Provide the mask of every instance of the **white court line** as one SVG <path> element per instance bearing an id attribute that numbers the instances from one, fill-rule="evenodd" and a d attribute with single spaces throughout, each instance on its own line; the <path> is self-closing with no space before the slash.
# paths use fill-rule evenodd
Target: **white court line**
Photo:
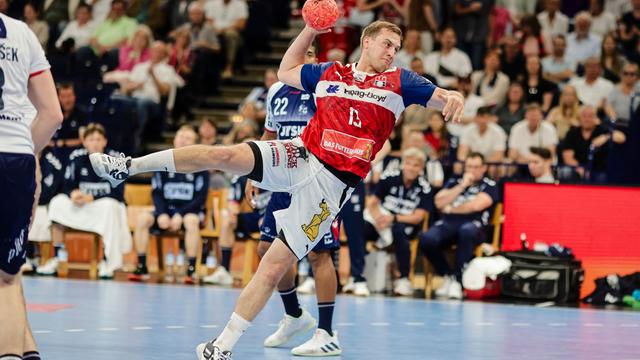
<path id="1" fill-rule="evenodd" d="M 37 330 L 32 332 L 35 334 L 45 334 L 50 333 L 53 331 L 49 330 Z"/>
<path id="2" fill-rule="evenodd" d="M 372 326 L 387 326 L 391 325 L 387 322 L 373 322 L 369 324 Z"/>
<path id="3" fill-rule="evenodd" d="M 492 326 L 495 325 L 491 322 L 477 322 L 476 325 L 479 326 Z"/>
<path id="4" fill-rule="evenodd" d="M 638 324 L 631 323 L 627 324 L 628 323 L 624 323 L 619 325 L 621 327 L 640 327 L 640 325 Z"/>
<path id="5" fill-rule="evenodd" d="M 153 327 L 145 326 L 139 326 L 137 327 L 132 327 L 133 330 L 151 330 L 152 328 Z"/>
<path id="6" fill-rule="evenodd" d="M 531 325 L 530 323 L 519 323 L 518 322 L 510 324 L 515 327 L 527 327 Z"/>
<path id="7" fill-rule="evenodd" d="M 116 328 L 110 327 L 107 327 L 98 329 L 100 331 L 117 331 L 120 329 Z"/>
<path id="8" fill-rule="evenodd" d="M 182 329 L 186 328 L 184 326 L 176 325 L 170 325 L 165 327 L 168 329 Z"/>
<path id="9" fill-rule="evenodd" d="M 339 326 L 352 326 L 356 325 L 353 323 L 343 322 L 341 323 L 337 323 L 334 325 Z"/>
<path id="10" fill-rule="evenodd" d="M 67 329 L 63 331 L 67 332 L 83 332 L 87 330 L 84 329 Z"/>
<path id="11" fill-rule="evenodd" d="M 568 325 L 565 323 L 549 323 L 548 326 L 557 327 L 564 327 Z"/>
<path id="12" fill-rule="evenodd" d="M 266 326 L 274 327 L 278 327 L 279 325 L 279 323 L 270 323 Z"/>
<path id="13" fill-rule="evenodd" d="M 405 322 L 406 325 L 411 326 L 424 326 L 424 322 Z"/>
<path id="14" fill-rule="evenodd" d="M 204 325 L 200 325 L 201 328 L 215 328 L 219 327 L 219 325 L 213 324 L 206 324 Z"/>
<path id="15" fill-rule="evenodd" d="M 442 326 L 458 326 L 461 324 L 458 322 L 440 322 L 439 324 Z"/>
<path id="16" fill-rule="evenodd" d="M 585 327 L 603 327 L 603 324 L 599 323 L 586 323 L 582 325 Z"/>

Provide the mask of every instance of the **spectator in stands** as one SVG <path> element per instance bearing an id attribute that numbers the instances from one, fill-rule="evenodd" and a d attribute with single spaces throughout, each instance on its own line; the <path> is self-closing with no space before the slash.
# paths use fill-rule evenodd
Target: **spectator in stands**
<path id="1" fill-rule="evenodd" d="M 191 73 L 192 69 L 193 55 L 190 44 L 191 38 L 187 29 L 181 28 L 174 33 L 173 43 L 170 48 L 169 53 L 168 64 L 174 67 L 174 69 L 179 75 L 185 79 L 188 79 Z"/>
<path id="2" fill-rule="evenodd" d="M 433 45 L 434 39 L 433 35 L 438 31 L 438 23 L 434 11 L 434 0 L 409 0 L 408 29 L 417 30 L 420 34 L 421 44 L 420 49 L 426 54 L 430 53 L 433 49 Z"/>
<path id="3" fill-rule="evenodd" d="M 230 270 L 230 262 L 232 255 L 232 251 L 236 238 L 247 238 L 260 231 L 259 226 L 265 214 L 271 196 L 271 192 L 257 188 L 255 189 L 252 204 L 245 195 L 246 182 L 249 181 L 247 176 L 234 176 L 231 181 L 231 185 L 228 195 L 228 205 L 226 211 L 223 211 L 220 238 L 220 245 L 222 258 L 220 264 L 213 273 L 203 279 L 205 283 L 228 286 L 232 285 L 233 279 Z"/>
<path id="4" fill-rule="evenodd" d="M 562 141 L 571 127 L 579 125 L 578 117 L 579 109 L 579 101 L 577 97 L 576 90 L 572 85 L 566 85 L 563 89 L 560 96 L 559 104 L 550 111 L 546 119 L 547 121 L 555 126 L 559 140 Z"/>
<path id="5" fill-rule="evenodd" d="M 411 259 L 409 241 L 417 235 L 426 214 L 433 213 L 433 202 L 430 185 L 422 176 L 426 160 L 425 154 L 417 148 L 409 148 L 402 153 L 402 161 L 401 168 L 396 171 L 385 171 L 373 194 L 366 203 L 364 235 L 367 241 L 375 241 L 377 247 L 382 249 L 392 244 L 394 245 L 400 277 L 394 282 L 394 293 L 403 296 L 413 296 L 413 290 L 409 277 Z"/>
<path id="6" fill-rule="evenodd" d="M 109 182 L 98 177 L 92 169 L 88 156 L 93 153 L 104 153 L 107 143 L 106 132 L 101 125 L 92 123 L 88 125 L 83 135 L 83 142 L 84 148 L 75 150 L 70 157 L 69 164 L 66 169 L 62 193 L 52 198 L 49 207 L 49 216 L 53 224 L 52 231 L 52 238 L 54 245 L 61 246 L 63 242 L 62 226 L 80 230 L 94 232 L 100 235 L 103 241 L 105 260 L 100 262 L 98 276 L 108 279 L 113 278 L 114 271 L 123 265 L 123 253 L 131 252 L 131 237 L 128 226 L 126 208 L 124 202 L 124 182 L 113 189 Z M 55 274 L 59 262 L 59 258 L 55 257 L 38 269 L 38 274 Z M 110 153 L 117 156 L 115 152 Z"/>
<path id="7" fill-rule="evenodd" d="M 441 114 L 437 112 L 432 112 L 428 119 L 428 128 L 425 134 L 425 140 L 430 148 L 429 155 L 430 158 L 438 159 L 441 161 L 447 161 L 449 156 L 449 150 L 450 136 L 448 132 L 443 118 Z"/>
<path id="8" fill-rule="evenodd" d="M 442 219 L 438 221 L 425 233 L 420 235 L 420 247 L 423 253 L 429 260 L 437 274 L 444 277 L 444 283 L 436 292 L 436 296 L 462 300 L 463 295 L 461 283 L 462 271 L 465 266 L 473 257 L 474 248 L 484 242 L 486 236 L 484 227 L 489 223 L 490 209 L 497 200 L 498 192 L 496 183 L 485 176 L 487 169 L 483 156 L 478 153 L 470 153 L 465 161 L 464 174 L 461 178 L 449 180 L 444 189 L 438 192 L 435 197 L 435 206 L 443 215 Z M 455 243 L 456 245 L 455 266 L 452 271 L 443 252 Z"/>
<path id="9" fill-rule="evenodd" d="M 628 12 L 633 10 L 632 4 L 633 2 L 629 0 L 608 0 L 604 2 L 604 11 L 613 14 L 616 19 L 622 18 L 623 15 Z"/>
<path id="10" fill-rule="evenodd" d="M 442 30 L 440 38 L 441 49 L 428 55 L 425 60 L 425 68 L 426 72 L 435 77 L 439 85 L 446 88 L 456 88 L 456 78 L 462 76 L 467 76 L 471 74 L 472 70 L 471 62 L 467 54 L 456 48 L 456 34 L 453 28 L 449 27 Z"/>
<path id="11" fill-rule="evenodd" d="M 81 2 L 76 9 L 75 14 L 75 19 L 68 23 L 65 27 L 62 33 L 56 41 L 55 46 L 64 52 L 68 52 L 89 45 L 91 37 L 97 25 L 91 16 L 91 5 Z"/>
<path id="12" fill-rule="evenodd" d="M 616 126 L 624 131 L 628 129 L 631 117 L 631 103 L 632 97 L 637 88 L 638 80 L 638 65 L 634 63 L 628 63 L 623 66 L 621 76 L 622 74 L 622 80 L 611 92 L 608 96 L 607 105 L 605 109 L 606 114 L 611 120 L 615 121 Z"/>
<path id="13" fill-rule="evenodd" d="M 484 70 L 475 71 L 471 76 L 473 87 L 473 91 L 484 100 L 485 104 L 492 105 L 501 105 L 505 100 L 509 85 L 509 79 L 505 74 L 500 71 L 500 60 L 499 53 L 494 50 L 489 50 L 486 54 L 484 60 Z"/>
<path id="14" fill-rule="evenodd" d="M 40 188 L 41 190 L 38 199 L 38 204 L 33 216 L 33 222 L 28 237 L 29 241 L 39 242 L 44 241 L 46 242 L 51 241 L 51 223 L 48 213 L 48 205 L 52 198 L 59 193 L 64 177 L 63 164 L 54 154 L 51 147 L 47 147 L 40 152 L 39 164 L 41 173 Z M 23 267 L 23 271 L 33 271 L 34 265 L 38 266 L 33 256 L 28 255 L 28 260 Z"/>
<path id="15" fill-rule="evenodd" d="M 575 77 L 570 80 L 569 84 L 574 86 L 577 91 L 577 95 L 580 101 L 584 104 L 591 105 L 595 107 L 601 107 L 608 94 L 613 90 L 614 86 L 609 80 L 604 79 L 601 75 L 602 71 L 599 57 L 591 57 L 585 61 L 585 68 L 584 77 Z"/>
<path id="16" fill-rule="evenodd" d="M 539 104 L 532 103 L 526 106 L 525 119 L 515 124 L 511 130 L 509 137 L 509 159 L 513 162 L 521 164 L 528 163 L 531 147 L 541 147 L 549 149 L 555 157 L 556 148 L 558 141 L 558 137 L 554 126 L 543 120 L 543 111 Z"/>
<path id="17" fill-rule="evenodd" d="M 52 137 L 51 141 L 52 151 L 56 158 L 60 160 L 63 166 L 67 164 L 71 153 L 82 146 L 83 132 L 87 124 L 88 117 L 86 112 L 79 108 L 76 103 L 76 97 L 73 85 L 70 83 L 63 83 L 58 86 L 58 98 L 60 103 L 64 118 L 61 126 Z"/>
<path id="18" fill-rule="evenodd" d="M 153 35 L 151 29 L 145 25 L 138 25 L 137 29 L 127 43 L 123 45 L 119 48 L 119 60 L 117 70 L 129 72 L 133 69 L 135 65 L 148 61 L 150 57 L 150 47 L 153 42 Z"/>
<path id="19" fill-rule="evenodd" d="M 437 85 L 437 79 L 433 76 L 425 72 L 424 62 L 422 58 L 416 57 L 411 60 L 410 67 L 409 69 L 424 77 L 429 80 L 435 85 Z"/>
<path id="20" fill-rule="evenodd" d="M 69 4 L 67 0 L 50 0 L 42 3 L 40 8 L 41 12 L 40 18 L 46 22 L 49 28 L 49 40 L 55 41 L 60 34 L 60 32 L 69 21 L 70 17 L 74 15 L 76 3 L 75 5 Z"/>
<path id="21" fill-rule="evenodd" d="M 547 148 L 533 147 L 530 150 L 531 153 L 528 165 L 529 172 L 535 183 L 556 183 L 552 172 L 552 161 L 553 161 L 551 152 Z"/>
<path id="22" fill-rule="evenodd" d="M 125 15 L 125 4 L 124 0 L 113 0 L 111 4 L 111 9 L 107 18 L 97 26 L 90 40 L 90 47 L 78 48 L 77 55 L 79 64 L 84 64 L 96 60 L 96 56 L 110 69 L 116 68 L 118 59 L 118 48 L 126 43 L 136 30 L 137 24 L 135 20 L 130 18 Z M 97 19 L 95 14 L 96 6 L 94 3 L 94 19 Z"/>
<path id="23" fill-rule="evenodd" d="M 578 63 L 583 64 L 589 57 L 596 57 L 600 56 L 601 41 L 601 37 L 591 32 L 591 15 L 585 11 L 580 11 L 575 18 L 575 31 L 569 34 L 567 38 L 567 53 L 571 54 L 572 58 Z"/>
<path id="24" fill-rule="evenodd" d="M 466 159 L 469 153 L 474 152 L 481 153 L 487 162 L 501 162 L 504 157 L 506 148 L 507 136 L 504 130 L 492 120 L 493 116 L 489 107 L 481 107 L 476 114 L 474 123 L 465 127 L 460 138 L 460 144 L 457 151 L 457 159 L 462 162 Z"/>
<path id="25" fill-rule="evenodd" d="M 561 34 L 553 37 L 552 44 L 552 54 L 542 59 L 542 69 L 544 78 L 556 84 L 560 84 L 568 82 L 575 74 L 576 68 L 576 63 L 571 57 L 566 55 L 566 40 L 565 36 Z"/>
<path id="26" fill-rule="evenodd" d="M 491 40 L 490 25 L 490 15 L 493 9 L 495 0 L 477 0 L 473 1 L 457 0 L 454 5 L 454 28 L 459 40 L 458 45 L 470 58 L 474 69 L 480 69 L 482 66 L 482 61 L 487 43 Z"/>
<path id="27" fill-rule="evenodd" d="M 374 1 L 380 5 L 378 12 L 378 20 L 388 21 L 402 27 L 406 26 L 406 19 L 408 19 L 409 4 L 409 0 L 385 0 L 381 1 Z"/>
<path id="28" fill-rule="evenodd" d="M 505 36 L 502 41 L 504 48 L 501 57 L 501 69 L 509 78 L 511 82 L 515 81 L 519 81 L 524 77 L 525 59 L 520 48 L 520 44 L 516 38 L 512 36 Z"/>
<path id="29" fill-rule="evenodd" d="M 137 268 L 128 278 L 133 281 L 143 281 L 149 278 L 146 260 L 149 238 L 149 232 L 152 227 L 156 227 L 162 231 L 178 232 L 184 229 L 184 237 L 186 253 L 188 258 L 188 268 L 183 282 L 187 284 L 194 284 L 194 274 L 196 267 L 196 254 L 197 248 L 200 244 L 200 228 L 205 218 L 205 204 L 208 196 L 209 174 L 208 170 L 191 174 L 160 172 L 154 172 L 152 180 L 152 191 L 154 212 L 143 213 L 138 217 L 134 233 L 135 248 L 138 256 Z M 174 149 L 196 144 L 197 135 L 194 129 L 188 125 L 183 125 L 177 132 L 173 140 Z"/>
<path id="30" fill-rule="evenodd" d="M 550 110 L 555 92 L 557 91 L 557 86 L 543 77 L 540 59 L 536 56 L 528 56 L 526 63 L 526 72 L 523 84 L 525 95 L 525 103 L 531 103 L 533 102 L 542 104 L 542 110 L 546 113 Z"/>
<path id="31" fill-rule="evenodd" d="M 487 105 L 482 98 L 475 93 L 474 94 L 470 75 L 465 77 L 459 77 L 457 83 L 457 90 L 462 93 L 465 98 L 465 106 L 461 124 L 455 124 L 451 122 L 448 123 L 448 128 L 451 134 L 456 136 L 460 136 L 463 124 L 464 125 L 471 123 L 474 119 L 479 108 Z"/>
<path id="32" fill-rule="evenodd" d="M 211 118 L 205 116 L 198 127 L 198 132 L 200 140 L 200 144 L 209 145 L 213 145 L 218 144 L 217 134 L 218 132 L 215 121 Z M 227 188 L 229 184 L 224 172 L 216 170 L 211 170 L 209 173 L 209 188 L 214 190 Z"/>
<path id="33" fill-rule="evenodd" d="M 168 25 L 170 29 L 176 29 L 182 26 L 189 21 L 188 9 L 193 0 L 178 0 L 169 2 L 168 17 Z"/>
<path id="34" fill-rule="evenodd" d="M 91 2 L 92 8 L 92 16 L 98 25 L 102 24 L 106 19 L 110 16 L 112 8 L 112 0 L 95 0 Z M 126 9 L 126 3 L 125 5 L 125 11 Z M 124 14 L 124 9 L 123 12 Z"/>
<path id="35" fill-rule="evenodd" d="M 522 18 L 526 15 L 535 13 L 538 1 L 536 0 L 497 0 L 496 6 L 506 7 L 514 20 L 516 24 L 519 24 Z"/>
<path id="36" fill-rule="evenodd" d="M 524 90 L 521 84 L 517 82 L 512 82 L 507 93 L 507 100 L 505 104 L 495 109 L 494 114 L 498 117 L 497 124 L 504 130 L 507 135 L 509 135 L 513 126 L 518 122 L 525 118 Z"/>
<path id="37" fill-rule="evenodd" d="M 620 52 L 617 45 L 616 40 L 613 34 L 608 34 L 603 39 L 601 53 L 601 66 L 603 70 L 603 77 L 613 83 L 619 82 L 622 68 L 627 61 L 625 57 Z"/>
<path id="38" fill-rule="evenodd" d="M 637 62 L 638 56 L 638 42 L 640 39 L 640 1 L 630 1 L 632 5 L 632 9 L 625 13 L 622 17 L 619 25 L 620 39 L 622 41 L 624 48 L 626 57 Z"/>
<path id="39" fill-rule="evenodd" d="M 160 41 L 157 41 L 152 44 L 150 51 L 150 57 L 149 61 L 135 65 L 129 78 L 123 85 L 120 90 L 124 95 L 114 95 L 113 98 L 131 105 L 136 109 L 138 122 L 134 137 L 136 142 L 136 149 L 140 151 L 140 139 L 147 123 L 150 119 L 159 120 L 162 113 L 161 105 L 161 98 L 168 95 L 172 88 L 176 88 L 184 85 L 183 80 L 178 76 L 173 68 L 165 62 L 167 54 L 166 44 Z M 160 132 L 162 127 L 160 123 Z"/>
<path id="40" fill-rule="evenodd" d="M 401 68 L 410 69 L 410 62 L 415 58 L 425 59 L 426 54 L 422 52 L 421 47 L 420 33 L 416 30 L 408 30 L 404 36 L 402 49 L 397 53 L 395 58 L 394 65 Z"/>
<path id="41" fill-rule="evenodd" d="M 577 172 L 584 178 L 589 171 L 590 176 L 587 180 L 599 183 L 606 183 L 607 174 L 606 173 L 607 168 L 608 146 L 605 145 L 612 139 L 614 143 L 621 144 L 626 141 L 625 135 L 619 130 L 608 131 L 608 129 L 599 123 L 595 106 L 585 105 L 580 110 L 579 116 L 580 126 L 571 128 L 567 134 L 563 144 L 563 150 L 562 155 L 565 165 L 577 166 Z"/>
<path id="42" fill-rule="evenodd" d="M 337 61 L 344 64 L 346 63 L 346 52 L 342 49 L 338 48 L 334 48 L 328 51 L 327 52 L 327 61 L 329 62 L 333 62 Z"/>
<path id="43" fill-rule="evenodd" d="M 589 11 L 592 18 L 591 32 L 599 36 L 603 37 L 615 31 L 617 26 L 616 21 L 616 16 L 608 11 L 604 8 L 605 2 L 604 0 L 590 0 L 590 4 Z"/>
<path id="44" fill-rule="evenodd" d="M 223 37 L 226 64 L 222 76 L 223 79 L 228 79 L 232 77 L 237 53 L 242 45 L 242 38 L 241 33 L 244 29 L 249 16 L 248 9 L 246 2 L 241 0 L 208 0 L 204 6 L 206 17 L 213 20 L 213 26 L 218 34 Z"/>
<path id="45" fill-rule="evenodd" d="M 521 22 L 520 41 L 519 41 L 522 53 L 526 57 L 534 56 L 541 57 L 545 56 L 546 52 L 544 39 L 541 32 L 540 24 L 535 15 L 526 15 Z"/>
<path id="46" fill-rule="evenodd" d="M 36 8 L 34 4 L 30 3 L 26 3 L 24 7 L 24 21 L 32 31 L 33 31 L 42 47 L 46 50 L 49 37 L 49 25 L 45 21 L 39 20 L 39 12 Z"/>
<path id="47" fill-rule="evenodd" d="M 555 36 L 567 34 L 569 30 L 569 18 L 560 11 L 561 0 L 546 0 L 544 3 L 545 10 L 541 12 L 537 15 L 537 19 L 541 27 L 541 32 L 543 36 L 545 43 L 549 45 Z M 550 48 L 548 45 L 545 48 Z"/>
<path id="48" fill-rule="evenodd" d="M 268 91 L 271 86 L 278 81 L 276 69 L 268 68 L 270 69 L 265 70 L 264 77 L 264 85 L 262 86 L 254 87 L 251 91 L 245 98 L 241 104 L 239 108 L 241 109 L 244 104 L 249 103 L 253 103 L 255 106 L 258 113 L 257 118 L 260 120 L 264 120 L 266 115 L 266 104 L 265 106 Z"/>
<path id="49" fill-rule="evenodd" d="M 241 143 L 251 138 L 256 138 L 259 130 L 257 124 L 254 120 L 250 119 L 245 119 L 240 122 L 234 124 L 234 125 L 228 134 L 224 137 L 223 142 L 224 145 L 231 145 Z"/>
<path id="50" fill-rule="evenodd" d="M 127 15 L 135 19 L 140 24 L 148 25 L 152 30 L 154 34 L 161 35 L 166 34 L 165 24 L 167 17 L 165 13 L 167 4 L 165 0 L 128 0 Z"/>

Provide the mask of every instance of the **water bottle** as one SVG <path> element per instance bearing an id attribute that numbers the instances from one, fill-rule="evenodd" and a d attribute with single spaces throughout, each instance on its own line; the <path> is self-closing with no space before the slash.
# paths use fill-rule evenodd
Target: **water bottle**
<path id="1" fill-rule="evenodd" d="M 210 252 L 206 259 L 206 262 L 207 274 L 209 274 L 213 273 L 214 270 L 217 265 L 217 259 L 214 252 L 212 252 L 214 251 Z"/>
<path id="2" fill-rule="evenodd" d="M 176 258 L 177 275 L 181 276 L 185 274 L 186 274 L 185 263 L 185 255 L 184 251 L 181 250 Z"/>
<path id="3" fill-rule="evenodd" d="M 60 277 L 67 277 L 68 275 L 68 253 L 64 247 L 61 247 L 58 251 L 58 261 L 57 276 Z"/>

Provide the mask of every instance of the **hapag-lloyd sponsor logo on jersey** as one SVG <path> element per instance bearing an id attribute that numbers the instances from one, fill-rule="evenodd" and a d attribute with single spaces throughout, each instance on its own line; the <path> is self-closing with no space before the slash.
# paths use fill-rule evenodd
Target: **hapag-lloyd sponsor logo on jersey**
<path id="1" fill-rule="evenodd" d="M 321 143 L 321 147 L 326 150 L 334 152 L 345 156 L 349 158 L 357 158 L 364 161 L 370 161 L 373 150 L 374 140 L 355 137 L 335 130 L 325 129 L 323 132 Z"/>
<path id="2" fill-rule="evenodd" d="M 374 93 L 376 92 L 370 91 L 358 90 L 346 88 L 343 90 L 344 94 L 352 97 L 356 97 L 362 99 L 366 98 L 375 100 L 375 101 L 383 103 L 387 98 L 386 94 L 384 96 Z"/>

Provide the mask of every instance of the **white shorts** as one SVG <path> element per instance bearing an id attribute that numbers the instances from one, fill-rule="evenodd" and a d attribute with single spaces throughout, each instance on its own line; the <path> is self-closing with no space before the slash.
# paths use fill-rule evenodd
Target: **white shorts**
<path id="1" fill-rule="evenodd" d="M 329 171 L 318 159 L 305 148 L 300 137 L 290 140 L 262 141 L 253 142 L 259 150 L 261 159 L 256 158 L 257 170 L 262 163 L 262 174 L 251 174 L 250 177 L 254 180 L 261 177 L 261 181 L 254 181 L 258 187 L 270 191 L 291 193 L 292 197 L 289 208 L 276 211 L 274 215 L 278 232 L 283 231 L 285 239 L 281 239 L 286 243 L 299 260 L 304 258 L 317 244 L 330 229 L 331 224 L 343 205 L 349 198 L 354 189 L 346 184 Z"/>

